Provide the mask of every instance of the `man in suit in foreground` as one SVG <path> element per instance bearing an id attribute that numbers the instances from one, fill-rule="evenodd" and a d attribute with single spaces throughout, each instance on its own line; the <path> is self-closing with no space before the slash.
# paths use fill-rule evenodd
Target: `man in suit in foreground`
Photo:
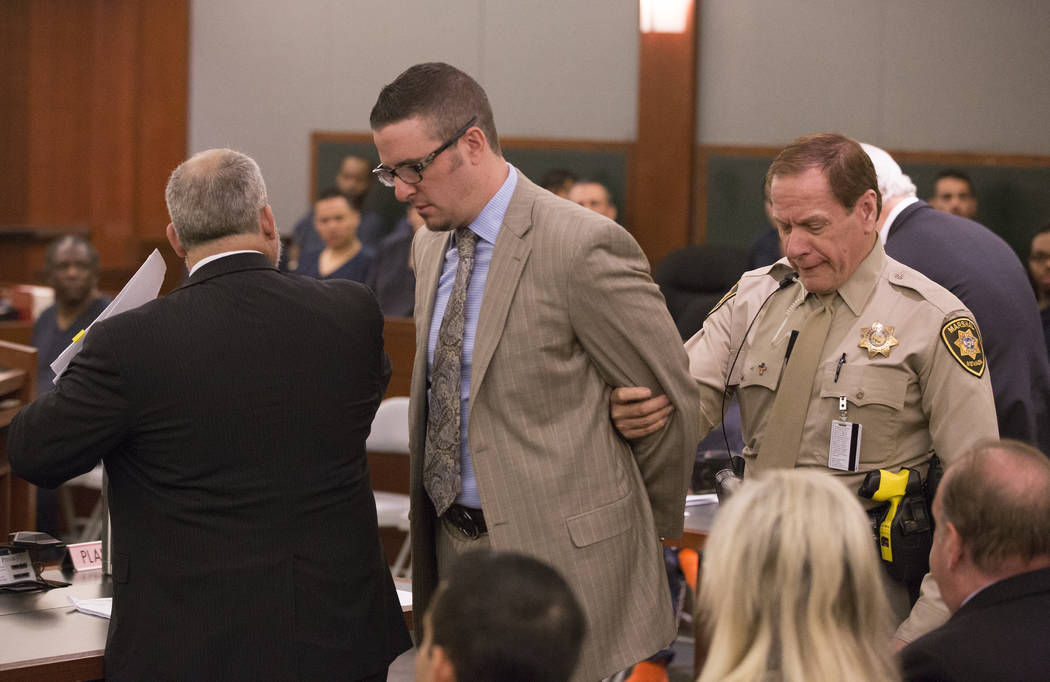
<path id="1" fill-rule="evenodd" d="M 596 680 L 618 671 L 666 646 L 676 635 L 658 537 L 678 537 L 682 533 L 684 500 L 698 440 L 697 389 L 689 377 L 679 337 L 637 244 L 618 224 L 539 188 L 503 160 L 487 96 L 472 78 L 450 65 L 430 63 L 411 67 L 383 89 L 370 117 L 381 164 L 375 172 L 400 200 L 410 202 L 427 224 L 414 239 L 416 356 L 411 389 L 410 426 L 414 610 L 425 611 L 439 580 L 460 553 L 486 546 L 533 555 L 558 569 L 583 603 L 589 627 L 575 679 Z M 631 444 L 619 437 L 610 422 L 607 399 L 611 388 L 631 379 L 658 394 L 666 394 L 676 411 L 662 430 Z"/>
<path id="2" fill-rule="evenodd" d="M 914 681 L 1050 680 L 1050 656 L 1046 655 L 1050 634 L 1050 461 L 1041 452 L 1021 442 L 1007 440 L 979 445 L 946 470 L 933 505 L 936 528 L 930 559 L 931 570 L 952 616 L 945 625 L 914 641 L 901 652 L 904 679 Z"/>
<path id="3" fill-rule="evenodd" d="M 278 273 L 279 237 L 258 166 L 248 156 L 228 150 L 208 150 L 176 168 L 165 191 L 170 215 L 167 238 L 191 270 L 186 284 L 169 295 L 95 325 L 54 392 L 24 408 L 11 425 L 7 447 L 14 472 L 38 485 L 53 487 L 104 462 L 108 475 L 112 529 L 114 600 L 105 657 L 107 680 L 184 679 L 342 679 L 385 680 L 388 664 L 411 644 L 380 544 L 363 443 L 389 377 L 389 362 L 382 348 L 382 318 L 373 295 L 361 284 L 343 280 L 321 281 Z"/>

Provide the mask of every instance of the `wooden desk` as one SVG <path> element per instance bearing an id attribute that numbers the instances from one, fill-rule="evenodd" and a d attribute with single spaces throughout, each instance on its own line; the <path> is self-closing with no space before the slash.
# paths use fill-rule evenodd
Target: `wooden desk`
<path id="1" fill-rule="evenodd" d="M 18 594 L 0 593 L 0 673 L 0 680 L 94 680 L 103 678 L 103 656 L 109 620 L 76 612 L 67 599 L 68 595 L 83 599 L 106 597 L 113 595 L 110 577 L 101 575 L 101 570 L 76 574 L 50 570 L 44 572 L 44 577 L 73 583 L 70 587 L 52 589 L 48 591 Z"/>
<path id="2" fill-rule="evenodd" d="M 78 573 L 49 570 L 43 573 L 49 579 L 71 582 L 71 586 L 42 592 L 11 594 L 0 592 L 0 682 L 9 680 L 58 682 L 68 680 L 95 680 L 103 678 L 103 659 L 109 621 L 104 618 L 76 612 L 66 597 L 88 599 L 112 596 L 111 578 L 96 571 Z M 411 606 L 403 606 L 406 624 L 411 632 L 413 623 Z M 411 590 L 410 581 L 396 580 L 397 589 Z"/>
<path id="3" fill-rule="evenodd" d="M 8 532 L 34 529 L 36 522 L 36 488 L 13 474 L 10 469 L 6 452 L 6 428 L 22 406 L 32 401 L 36 396 L 37 351 L 32 347 L 0 341 L 0 537 L 6 542 Z"/>
<path id="4" fill-rule="evenodd" d="M 412 318 L 393 317 L 385 317 L 383 334 L 385 350 L 390 358 L 392 366 L 392 375 L 384 398 L 399 396 L 409 396 L 411 387 L 411 377 L 415 354 L 415 335 L 414 322 Z"/>
<path id="5" fill-rule="evenodd" d="M 718 510 L 718 504 L 706 504 L 687 507 L 685 513 L 685 532 L 681 538 L 671 539 L 664 539 L 664 544 L 668 546 L 693 549 L 699 553 L 703 550 L 715 516 Z M 698 677 L 706 660 L 708 645 L 704 634 L 701 621 L 698 613 L 694 613 L 693 625 L 694 629 L 694 678 Z M 699 586 L 701 569 L 698 567 L 697 581 Z"/>

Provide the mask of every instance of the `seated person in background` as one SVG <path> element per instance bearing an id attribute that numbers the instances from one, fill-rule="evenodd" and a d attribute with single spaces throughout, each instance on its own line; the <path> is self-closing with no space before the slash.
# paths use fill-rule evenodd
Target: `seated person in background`
<path id="1" fill-rule="evenodd" d="M 414 309 L 415 277 L 411 265 L 411 249 L 413 237 L 416 231 L 424 225 L 423 219 L 410 204 L 406 209 L 406 216 L 397 222 L 392 232 L 379 246 L 365 282 L 375 293 L 384 315 L 388 316 L 411 317 Z"/>
<path id="2" fill-rule="evenodd" d="M 542 177 L 539 183 L 541 187 L 563 198 L 568 198 L 569 192 L 579 177 L 573 171 L 562 168 L 555 168 L 546 172 Z"/>
<path id="3" fill-rule="evenodd" d="M 101 296 L 97 289 L 99 270 L 98 254 L 89 241 L 77 235 L 65 235 L 57 238 L 50 243 L 46 251 L 44 272 L 46 283 L 54 289 L 55 303 L 41 312 L 33 327 L 32 344 L 38 351 L 37 398 L 53 390 L 54 373 L 49 366 L 68 347 L 75 335 L 92 323 L 111 301 L 109 297 Z M 59 500 L 57 489 L 39 488 L 37 492 L 37 530 L 59 537 Z"/>
<path id="4" fill-rule="evenodd" d="M 371 163 L 367 159 L 351 155 L 344 158 L 340 166 L 340 170 L 335 179 L 335 187 L 353 203 L 361 209 L 360 223 L 357 230 L 358 236 L 364 244 L 374 247 L 382 240 L 386 233 L 387 226 L 378 214 L 364 209 L 365 201 L 368 197 L 373 183 L 371 171 Z M 295 270 L 300 258 L 311 255 L 325 248 L 325 243 L 315 228 L 314 212 L 311 208 L 296 223 L 293 228 L 292 242 L 288 250 L 286 261 L 288 269 Z"/>
<path id="5" fill-rule="evenodd" d="M 976 221 L 977 209 L 977 201 L 975 188 L 969 176 L 961 170 L 948 168 L 941 171 L 936 175 L 933 195 L 928 203 L 936 209 Z"/>
<path id="6" fill-rule="evenodd" d="M 357 228 L 361 219 L 360 209 L 335 187 L 322 192 L 314 207 L 314 226 L 326 246 L 321 251 L 303 254 L 300 258 L 296 273 L 320 279 L 348 279 L 364 283 L 374 257 L 374 251 L 357 238 Z"/>
<path id="7" fill-rule="evenodd" d="M 613 221 L 617 221 L 617 208 L 611 197 L 611 193 L 605 185 L 595 180 L 581 179 L 574 184 L 569 191 L 567 198 L 571 201 L 602 215 Z"/>
<path id="8" fill-rule="evenodd" d="M 416 682 L 563 682 L 570 679 L 576 666 L 585 627 L 583 613 L 568 584 L 556 570 L 534 558 L 511 552 L 476 551 L 460 557 L 449 578 L 441 583 L 424 618 L 424 638 L 416 653 Z"/>
<path id="9" fill-rule="evenodd" d="M 773 264 L 783 257 L 781 247 L 780 236 L 773 222 L 771 211 L 771 204 L 769 198 L 765 196 L 763 202 L 769 227 L 761 232 L 752 243 L 749 253 L 748 264 L 749 270 Z"/>
<path id="10" fill-rule="evenodd" d="M 1049 223 L 1035 234 L 1032 239 L 1028 261 L 1029 274 L 1040 311 L 1043 329 L 1046 341 L 1048 355 L 1050 355 L 1050 223 Z"/>
<path id="11" fill-rule="evenodd" d="M 952 616 L 946 624 L 911 643 L 901 653 L 903 677 L 912 681 L 1050 680 L 1050 471 L 1050 461 L 1040 451 L 1014 440 L 980 444 L 946 470 L 933 504 L 936 527 L 930 558 L 931 570 Z"/>
<path id="12" fill-rule="evenodd" d="M 889 681 L 899 679 L 891 650 L 893 622 L 870 524 L 860 502 L 844 485 L 823 472 L 796 470 L 772 470 L 763 477 L 746 481 L 718 513 L 704 552 L 697 622 L 703 621 L 710 644 L 708 657 L 698 682 L 733 680 L 741 682 L 783 680 Z"/>
<path id="13" fill-rule="evenodd" d="M 41 312 L 33 327 L 32 344 L 38 351 L 37 398 L 53 390 L 54 374 L 49 366 L 72 341 L 75 335 L 94 321 L 112 300 L 108 297 L 100 295 L 98 291 L 99 265 L 98 254 L 89 241 L 77 235 L 66 235 L 53 240 L 46 250 L 44 272 L 46 283 L 54 289 L 55 303 Z"/>

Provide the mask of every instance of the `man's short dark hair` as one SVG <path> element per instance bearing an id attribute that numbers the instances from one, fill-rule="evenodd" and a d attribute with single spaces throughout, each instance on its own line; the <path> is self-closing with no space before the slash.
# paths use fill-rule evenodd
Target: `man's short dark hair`
<path id="1" fill-rule="evenodd" d="M 1042 557 L 1050 557 L 1050 460 L 1037 449 L 1019 441 L 1005 439 L 1000 441 L 988 441 L 978 444 L 952 465 L 938 490 L 942 518 L 936 519 L 937 523 L 952 522 L 971 554 L 973 562 L 983 571 L 994 572 L 1003 560 L 1014 558 L 1028 561 Z M 1007 455 L 1008 465 L 1004 467 L 999 453 Z"/>
<path id="2" fill-rule="evenodd" d="M 946 178 L 958 179 L 965 182 L 968 187 L 970 195 L 975 198 L 977 195 L 975 186 L 970 177 L 965 171 L 957 168 L 946 168 L 937 173 L 934 180 L 934 189 L 941 179 Z"/>
<path id="3" fill-rule="evenodd" d="M 430 62 L 410 67 L 382 89 L 370 115 L 370 124 L 373 131 L 418 115 L 433 128 L 429 131 L 436 139 L 447 140 L 472 119 L 476 118 L 475 124 L 483 131 L 493 152 L 501 155 L 497 133 L 491 108 L 485 91 L 475 80 L 461 70 L 444 63 Z"/>
<path id="4" fill-rule="evenodd" d="M 547 171 L 541 178 L 539 185 L 545 189 L 552 191 L 560 189 L 566 184 L 570 182 L 575 183 L 578 179 L 577 174 L 569 169 L 561 168 L 554 168 Z"/>
<path id="5" fill-rule="evenodd" d="M 340 197 L 344 198 L 353 211 L 360 212 L 363 205 L 363 197 L 353 197 L 340 191 L 338 187 L 330 186 L 320 190 L 316 201 L 320 201 Z"/>
<path id="6" fill-rule="evenodd" d="M 870 189 L 874 191 L 877 209 L 876 218 L 881 212 L 882 201 L 878 186 L 877 174 L 869 156 L 856 141 L 838 133 L 817 133 L 798 138 L 782 150 L 773 161 L 766 175 L 765 188 L 767 198 L 773 178 L 779 176 L 793 176 L 801 174 L 812 168 L 819 168 L 828 179 L 831 191 L 837 200 L 848 212 L 852 211 L 860 197 Z"/>
<path id="7" fill-rule="evenodd" d="M 99 269 L 99 259 L 97 251 L 90 241 L 82 236 L 74 234 L 68 234 L 57 237 L 48 244 L 45 254 L 44 272 L 49 274 L 53 271 L 59 247 L 66 244 L 81 245 L 85 247 L 88 253 L 89 263 L 92 272 L 98 273 Z"/>
<path id="8" fill-rule="evenodd" d="M 576 666 L 585 629 L 582 611 L 569 586 L 557 571 L 536 559 L 515 553 L 482 551 L 470 553 L 459 558 L 436 593 L 431 608 L 430 621 L 432 643 L 445 650 L 455 669 L 457 679 L 472 682 L 562 682 L 570 679 Z"/>

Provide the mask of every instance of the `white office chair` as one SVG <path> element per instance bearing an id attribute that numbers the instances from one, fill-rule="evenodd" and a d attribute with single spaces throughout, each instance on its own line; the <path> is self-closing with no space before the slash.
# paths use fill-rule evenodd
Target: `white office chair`
<path id="1" fill-rule="evenodd" d="M 97 540 L 101 537 L 103 518 L 102 510 L 103 504 L 101 495 L 103 488 L 103 466 L 101 462 L 90 471 L 74 478 L 64 484 L 59 488 L 60 506 L 70 536 L 75 537 L 77 542 L 84 542 Z M 99 497 L 88 517 L 77 517 L 70 487 L 82 487 L 98 491 Z"/>
<path id="2" fill-rule="evenodd" d="M 374 490 L 379 527 L 394 527 L 408 534 L 409 528 L 409 496 L 404 493 L 408 485 L 408 461 L 409 447 L 408 424 L 408 409 L 409 399 L 405 397 L 392 397 L 382 401 L 378 408 L 365 448 L 370 456 L 370 466 L 374 471 L 380 456 L 388 463 L 393 463 L 392 471 L 398 480 L 392 486 L 396 490 Z M 410 537 L 406 537 L 391 569 L 396 578 L 407 574 L 409 567 Z M 404 461 L 399 461 L 402 456 Z"/>

